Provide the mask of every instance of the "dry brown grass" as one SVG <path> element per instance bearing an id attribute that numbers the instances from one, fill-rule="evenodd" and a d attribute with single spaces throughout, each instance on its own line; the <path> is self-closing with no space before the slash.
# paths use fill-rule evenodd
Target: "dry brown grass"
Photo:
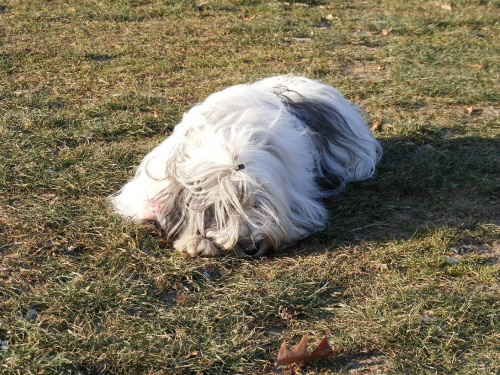
<path id="1" fill-rule="evenodd" d="M 144 0 L 32 2 L 9 0 L 0 4 L 0 370 L 6 374 L 27 373 L 205 373 L 209 374 L 302 373 L 494 374 L 500 371 L 499 300 L 500 166 L 498 1 L 341 1 L 166 1 Z M 229 85 L 281 73 L 303 74 L 336 86 L 369 114 L 369 121 L 385 123 L 377 134 L 386 152 L 374 179 L 349 186 L 345 192 L 328 202 L 332 214 L 329 228 L 272 257 L 251 262 L 230 256 L 214 259 L 184 259 L 148 228 L 139 228 L 111 215 L 105 198 L 124 182 L 145 153 L 168 134 L 183 112 L 210 93 Z M 337 354 L 327 361 L 276 368 L 271 363 L 283 339 L 294 344 L 309 330 L 316 342 L 326 333 Z"/>

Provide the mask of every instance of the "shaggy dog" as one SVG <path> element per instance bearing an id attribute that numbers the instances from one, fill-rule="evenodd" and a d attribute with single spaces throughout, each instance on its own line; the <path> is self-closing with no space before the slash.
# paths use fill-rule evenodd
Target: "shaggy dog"
<path id="1" fill-rule="evenodd" d="M 298 240 L 324 227 L 328 216 L 322 200 L 342 189 L 346 183 L 370 178 L 381 155 L 381 149 L 356 107 L 349 103 L 335 88 L 306 78 L 294 76 L 276 76 L 250 84 L 234 86 L 213 94 L 187 112 L 168 138 L 145 156 L 132 179 L 111 199 L 115 212 L 139 223 L 154 222 L 173 243 L 174 248 L 191 256 L 217 256 L 221 251 L 236 250 L 237 254 L 258 257 Z"/>

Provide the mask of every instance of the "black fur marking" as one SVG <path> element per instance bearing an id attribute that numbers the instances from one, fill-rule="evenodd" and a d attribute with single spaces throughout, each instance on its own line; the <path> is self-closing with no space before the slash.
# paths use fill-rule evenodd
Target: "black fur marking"
<path id="1" fill-rule="evenodd" d="M 162 228 L 165 237 L 171 239 L 176 237 L 186 229 L 186 224 L 184 214 L 182 208 L 185 203 L 186 197 L 186 192 L 181 185 L 177 183 L 173 180 L 172 183 L 167 190 L 159 194 L 155 199 L 161 202 L 161 209 L 158 221 L 159 226 Z"/>
<path id="2" fill-rule="evenodd" d="M 276 93 L 289 112 L 302 121 L 310 131 L 310 134 L 322 158 L 320 162 L 320 171 L 317 183 L 321 190 L 328 194 L 333 194 L 342 188 L 345 183 L 344 179 L 329 168 L 326 158 L 324 156 L 334 159 L 342 166 L 347 167 L 344 162 L 337 157 L 332 151 L 331 146 L 339 149 L 343 149 L 353 158 L 355 158 L 355 151 L 358 146 L 354 140 L 358 138 L 352 131 L 346 120 L 338 110 L 331 104 L 325 101 L 312 100 L 305 97 L 294 91 L 285 89 Z M 286 93 L 292 93 L 299 96 L 299 99 L 292 100 Z"/>

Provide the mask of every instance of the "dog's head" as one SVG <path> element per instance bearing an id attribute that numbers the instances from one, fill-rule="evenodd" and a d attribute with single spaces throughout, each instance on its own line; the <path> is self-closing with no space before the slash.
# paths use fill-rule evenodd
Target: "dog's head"
<path id="1" fill-rule="evenodd" d="M 222 250 L 234 249 L 241 255 L 261 256 L 278 248 L 286 238 L 286 230 L 282 226 L 281 212 L 287 211 L 283 206 L 287 204 L 282 194 L 272 190 L 266 182 L 262 171 L 258 172 L 255 163 L 243 164 L 234 159 L 229 163 L 221 163 L 222 160 L 191 163 L 189 158 L 177 155 L 175 162 L 169 163 L 169 170 L 164 188 L 153 200 L 155 208 L 154 220 L 168 238 L 176 239 L 186 234 L 193 234 L 209 239 L 218 248 Z"/>

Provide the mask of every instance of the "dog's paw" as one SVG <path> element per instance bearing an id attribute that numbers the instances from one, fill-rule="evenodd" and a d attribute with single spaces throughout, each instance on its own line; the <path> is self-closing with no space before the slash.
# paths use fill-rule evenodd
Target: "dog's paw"
<path id="1" fill-rule="evenodd" d="M 237 244 L 234 248 L 235 252 L 238 257 L 245 258 L 259 258 L 266 255 L 273 253 L 275 250 L 273 246 L 270 242 L 265 240 L 263 240 L 253 243 L 248 243 L 242 242 Z"/>
<path id="2" fill-rule="evenodd" d="M 212 242 L 205 238 L 198 236 L 193 235 L 183 237 L 175 241 L 173 245 L 174 249 L 191 257 L 201 256 L 210 257 L 214 257 L 220 255 L 219 251 Z"/>

